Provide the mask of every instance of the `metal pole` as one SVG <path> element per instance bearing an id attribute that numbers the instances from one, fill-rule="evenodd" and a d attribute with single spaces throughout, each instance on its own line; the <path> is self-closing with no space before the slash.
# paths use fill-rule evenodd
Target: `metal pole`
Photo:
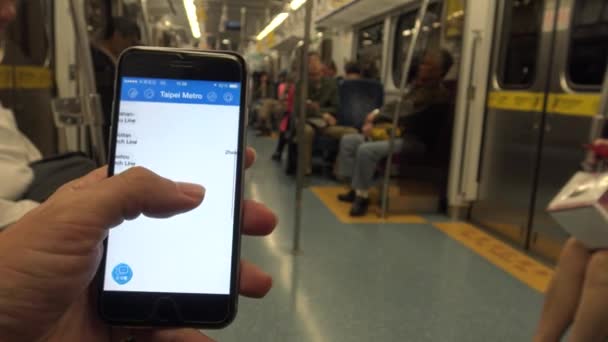
<path id="1" fill-rule="evenodd" d="M 140 0 L 141 13 L 143 21 L 144 29 L 145 39 L 144 43 L 151 45 L 152 45 L 152 34 L 150 28 L 150 20 L 149 13 L 147 5 L 147 0 Z"/>
<path id="2" fill-rule="evenodd" d="M 241 7 L 240 12 L 241 16 L 240 25 L 241 32 L 240 37 L 240 49 L 242 54 L 244 54 L 247 46 L 246 47 L 247 30 L 246 32 L 247 24 L 247 8 L 245 7 Z"/>
<path id="3" fill-rule="evenodd" d="M 414 28 L 411 42 L 409 46 L 405 61 L 403 66 L 399 90 L 399 96 L 393 116 L 391 134 L 389 142 L 389 148 L 387 158 L 383 185 L 381 217 L 386 219 L 386 215 L 388 206 L 388 196 L 390 177 L 392 165 L 392 157 L 394 150 L 394 143 L 396 136 L 396 129 L 398 124 L 399 114 L 401 110 L 402 104 L 410 68 L 412 63 L 413 56 L 418 39 L 421 30 L 422 22 L 425 16 L 429 2 L 429 0 L 422 0 L 417 19 Z"/>
<path id="4" fill-rule="evenodd" d="M 304 137 L 306 113 L 307 109 L 306 104 L 308 97 L 308 54 L 310 43 L 310 34 L 312 23 L 312 12 L 313 0 L 306 1 L 305 13 L 304 44 L 303 43 L 300 59 L 301 63 L 300 68 L 300 98 L 298 111 L 297 130 L 298 153 L 296 190 L 295 211 L 293 245 L 293 252 L 297 254 L 300 250 L 301 217 L 302 213 L 302 196 L 304 185 L 305 170 L 304 159 Z"/>
<path id="5" fill-rule="evenodd" d="M 605 70 L 603 83 L 601 92 L 600 97 L 600 102 L 597 115 L 594 116 L 590 132 L 589 140 L 591 144 L 597 139 L 601 137 L 603 132 L 602 133 L 607 117 L 608 119 L 608 63 Z M 592 166 L 595 159 L 594 151 L 589 151 L 586 153 L 586 157 L 583 163 L 583 169 L 590 171 Z"/>
<path id="6" fill-rule="evenodd" d="M 76 41 L 79 81 L 79 91 L 85 124 L 88 125 L 89 129 L 94 159 L 101 165 L 106 164 L 106 153 L 102 128 L 104 123 L 99 96 L 96 92 L 96 87 L 91 55 L 83 0 L 70 0 L 70 10 L 72 15 Z"/>

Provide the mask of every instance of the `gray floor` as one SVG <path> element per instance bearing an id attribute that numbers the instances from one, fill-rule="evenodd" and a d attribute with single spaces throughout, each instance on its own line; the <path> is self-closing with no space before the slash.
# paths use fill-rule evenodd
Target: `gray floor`
<path id="1" fill-rule="evenodd" d="M 341 224 L 310 191 L 305 191 L 303 205 L 302 253 L 294 257 L 291 253 L 295 185 L 293 180 L 285 176 L 277 164 L 269 160 L 276 141 L 250 137 L 250 142 L 258 151 L 258 162 L 247 174 L 247 196 L 265 203 L 279 214 L 280 223 L 276 232 L 268 238 L 244 238 L 242 253 L 244 257 L 264 267 L 274 277 L 274 288 L 264 300 L 241 299 L 237 320 L 225 330 L 208 333 L 219 341 L 279 341 L 284 342 L 315 341 L 530 341 L 542 302 L 542 296 L 427 224 L 385 225 L 364 224 L 350 225 Z M 436 221 L 442 217 L 432 216 L 428 221 Z"/>

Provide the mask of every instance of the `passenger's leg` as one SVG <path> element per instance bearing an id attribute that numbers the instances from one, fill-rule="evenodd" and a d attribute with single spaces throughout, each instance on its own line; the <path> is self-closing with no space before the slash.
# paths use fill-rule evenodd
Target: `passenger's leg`
<path id="1" fill-rule="evenodd" d="M 352 178 L 356 154 L 359 147 L 365 140 L 364 136 L 360 134 L 347 134 L 341 138 L 337 162 L 337 174 L 339 179 L 343 180 Z M 351 188 L 347 193 L 338 195 L 338 200 L 346 202 L 352 202 L 355 198 L 355 191 Z"/>
<path id="2" fill-rule="evenodd" d="M 355 164 L 353 172 L 352 187 L 355 191 L 356 195 L 350 214 L 352 216 L 362 216 L 366 214 L 369 204 L 369 197 L 368 192 L 373 184 L 373 179 L 378 163 L 384 158 L 388 156 L 389 150 L 389 141 L 377 141 L 364 143 L 360 145 L 357 151 Z M 395 139 L 394 152 L 400 151 L 403 145 L 403 139 Z"/>
<path id="3" fill-rule="evenodd" d="M 304 170 L 307 175 L 312 173 L 312 163 L 313 143 L 315 132 L 314 128 L 310 125 L 306 123 L 304 133 L 304 141 L 300 143 L 304 144 L 303 152 L 304 150 L 304 155 L 302 159 L 304 162 Z"/>
<path id="4" fill-rule="evenodd" d="M 348 134 L 353 134 L 358 133 L 358 130 L 353 127 L 343 126 L 328 126 L 330 127 L 325 128 L 323 132 L 323 134 L 337 140 L 341 139 L 344 136 Z"/>
<path id="5" fill-rule="evenodd" d="M 261 101 L 261 106 L 259 110 L 258 119 L 258 126 L 260 130 L 260 135 L 266 135 L 270 134 L 271 129 L 270 128 L 270 122 L 272 113 L 273 105 L 273 99 L 265 99 Z"/>

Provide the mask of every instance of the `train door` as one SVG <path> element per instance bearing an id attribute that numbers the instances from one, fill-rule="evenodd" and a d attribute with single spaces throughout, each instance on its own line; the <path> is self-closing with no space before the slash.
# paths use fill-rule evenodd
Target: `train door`
<path id="1" fill-rule="evenodd" d="M 601 86 L 608 58 L 608 3 L 604 0 L 560 0 L 556 21 L 554 51 L 549 78 L 542 146 L 540 157 L 534 209 L 530 233 L 530 248 L 543 255 L 556 258 L 567 235 L 545 212 L 546 206 L 559 189 L 578 170 L 585 154 L 582 147 L 589 139 L 593 116 L 598 112 Z"/>
<path id="2" fill-rule="evenodd" d="M 606 64 L 607 13 L 608 7 L 603 0 L 505 0 L 497 18 L 502 21 L 502 32 L 498 32 L 488 99 L 479 182 L 480 187 L 479 200 L 473 206 L 471 218 L 550 258 L 556 258 L 567 235 L 544 211 L 551 199 L 579 167 L 584 155 L 582 145 L 589 140 L 592 116 L 597 114 L 599 103 L 599 92 Z"/>
<path id="3" fill-rule="evenodd" d="M 479 172 L 479 186 L 478 199 L 473 205 L 471 213 L 472 220 L 498 232 L 523 245 L 526 239 L 533 193 L 541 135 L 541 130 L 544 93 L 547 87 L 548 69 L 545 64 L 551 59 L 554 32 L 553 28 L 556 0 L 505 0 L 499 2 L 496 15 L 496 27 L 490 76 L 488 100 L 485 120 L 483 144 Z"/>

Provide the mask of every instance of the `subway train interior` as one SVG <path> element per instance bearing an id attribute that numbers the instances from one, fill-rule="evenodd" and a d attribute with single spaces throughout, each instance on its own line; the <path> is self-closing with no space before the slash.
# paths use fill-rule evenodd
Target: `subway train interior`
<path id="1" fill-rule="evenodd" d="M 563 248 L 571 236 L 546 208 L 564 185 L 589 163 L 588 145 L 607 135 L 602 118 L 608 114 L 608 2 L 604 0 L 31 0 L 14 2 L 15 18 L 1 33 L 0 96 L 3 111 L 13 115 L 17 128 L 40 153 L 31 164 L 68 160 L 100 167 L 106 163 L 116 61 L 122 50 L 133 45 L 210 50 L 229 50 L 243 55 L 247 65 L 246 143 L 257 151 L 256 163 L 244 175 L 244 196 L 266 204 L 278 215 L 278 228 L 266 238 L 242 239 L 241 256 L 263 267 L 273 278 L 273 289 L 263 300 L 241 299 L 236 320 L 227 329 L 204 331 L 218 341 L 531 341 L 534 337 L 545 298 Z M 65 172 L 60 167 L 32 182 L 47 187 L 35 201 L 42 202 L 62 183 L 76 177 L 76 168 L 70 161 L 66 177 L 43 179 Z M 9 152 L 0 135 L 0 161 Z M 23 198 L 9 195 L 1 200 L 17 202 Z M 4 176 L 0 181 L 9 185 L 13 180 Z"/>

